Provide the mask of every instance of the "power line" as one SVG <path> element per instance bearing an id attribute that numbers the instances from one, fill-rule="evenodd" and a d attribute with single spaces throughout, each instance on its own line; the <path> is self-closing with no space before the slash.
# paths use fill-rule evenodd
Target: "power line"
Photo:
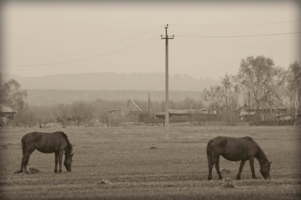
<path id="1" fill-rule="evenodd" d="M 24 67 L 45 66 L 55 65 L 69 63 L 80 61 L 88 60 L 90 59 L 94 59 L 111 55 L 123 52 L 137 48 L 147 45 L 152 44 L 152 43 L 160 41 L 160 39 L 154 40 L 156 41 L 149 42 L 145 44 L 139 45 L 137 44 L 140 44 L 150 40 L 152 40 L 155 38 L 151 38 L 153 39 L 146 40 L 142 42 L 131 45 L 124 48 L 119 49 L 112 51 L 97 55 L 80 59 L 73 60 L 69 61 L 61 62 L 52 63 L 38 64 L 20 65 L 4 65 L 7 67 Z M 131 46 L 135 46 L 137 47 L 133 47 Z M 133 48 L 128 48 L 131 47 L 132 47 Z M 125 50 L 122 50 L 123 49 Z"/>
<path id="2" fill-rule="evenodd" d="M 145 34 L 156 30 L 162 27 L 161 25 L 160 27 L 158 27 L 149 31 L 145 32 L 140 34 L 123 40 L 113 43 L 99 47 L 92 49 L 82 51 L 66 54 L 54 56 L 43 57 L 33 58 L 14 59 L 11 60 L 28 60 L 39 59 L 43 59 L 54 58 L 67 56 L 74 55 L 78 54 L 92 51 L 103 48 L 117 44 L 140 36 Z"/>
<path id="3" fill-rule="evenodd" d="M 228 38 L 245 37 L 253 37 L 270 36 L 287 35 L 296 34 L 301 33 L 301 32 L 290 32 L 288 33 L 278 33 L 268 34 L 252 35 L 234 35 L 230 36 L 224 35 L 213 36 L 205 35 L 199 35 L 195 36 L 191 35 L 177 35 L 175 36 L 182 37 L 192 37 L 209 38 Z"/>
<path id="4" fill-rule="evenodd" d="M 119 49 L 109 52 L 99 55 L 98 54 L 95 58 L 103 57 L 106 56 L 115 54 L 123 52 L 134 49 L 140 47 L 145 46 L 149 44 L 154 43 L 161 40 L 158 40 L 160 39 L 153 41 L 152 42 L 148 42 L 148 43 L 137 46 L 137 44 L 133 45 L 131 45 L 127 47 Z M 127 48 L 132 46 L 133 46 L 137 47 Z M 150 39 L 150 40 L 154 40 L 154 38 Z M 140 42 L 142 43 L 146 42 L 144 41 L 145 42 Z M 149 40 L 145 40 L 148 41 L 149 41 Z M 126 50 L 121 50 L 124 49 Z M 137 43 L 139 44 L 141 43 Z"/>
<path id="5" fill-rule="evenodd" d="M 88 60 L 91 59 L 95 59 L 97 58 L 106 56 L 111 55 L 122 52 L 136 48 L 152 43 L 154 42 L 150 42 L 143 45 L 138 46 L 133 48 L 128 48 L 134 46 L 135 46 L 150 40 L 153 40 L 158 37 L 154 37 L 154 38 L 149 39 L 142 42 L 137 43 L 133 45 L 128 46 L 123 48 L 108 52 L 107 52 L 100 54 L 84 58 L 80 59 L 73 60 L 61 62 L 51 63 L 42 64 L 38 64 L 20 65 L 7 65 L 5 66 L 14 67 L 19 67 L 36 66 L 44 66 L 60 64 L 69 63 L 80 61 Z M 123 50 L 124 49 L 126 50 Z"/>
<path id="6" fill-rule="evenodd" d="M 231 26 L 233 27 L 237 26 L 235 27 L 244 26 L 262 26 L 267 25 L 280 24 L 289 23 L 300 22 L 301 20 L 296 20 L 292 21 L 288 21 L 276 22 L 262 23 L 246 24 L 233 24 L 217 25 L 208 25 L 202 24 L 196 25 L 198 24 L 193 25 L 185 24 L 171 24 L 169 25 L 178 26 L 190 26 L 207 27 L 227 27 Z"/>

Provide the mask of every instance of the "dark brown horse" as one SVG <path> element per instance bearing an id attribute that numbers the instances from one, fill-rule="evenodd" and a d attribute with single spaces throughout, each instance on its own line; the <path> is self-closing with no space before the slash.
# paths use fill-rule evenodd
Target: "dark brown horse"
<path id="1" fill-rule="evenodd" d="M 262 175 L 265 179 L 270 179 L 270 168 L 271 162 L 269 162 L 265 154 L 257 143 L 250 137 L 237 138 L 229 137 L 216 137 L 208 142 L 206 151 L 207 151 L 208 164 L 209 170 L 208 180 L 212 180 L 212 169 L 214 165 L 216 169 L 219 179 L 223 179 L 219 167 L 219 161 L 220 155 L 226 159 L 232 161 L 241 161 L 238 174 L 235 179 L 240 180 L 240 176 L 243 168 L 246 161 L 249 160 L 251 168 L 252 174 L 252 179 L 256 179 L 254 167 L 254 158 L 258 159 L 260 166 L 260 171 Z"/>
<path id="2" fill-rule="evenodd" d="M 32 154 L 35 149 L 43 153 L 55 153 L 55 165 L 54 172 L 57 173 L 57 165 L 59 161 L 59 172 L 62 173 L 62 158 L 65 151 L 65 157 L 64 164 L 68 172 L 71 172 L 71 168 L 72 158 L 74 154 L 72 152 L 72 146 L 68 139 L 67 135 L 63 132 L 46 133 L 38 132 L 32 132 L 23 136 L 21 141 L 22 145 L 22 150 L 23 156 L 21 164 L 20 170 L 16 171 L 16 173 L 30 173 L 27 168 L 28 163 L 30 155 Z"/>

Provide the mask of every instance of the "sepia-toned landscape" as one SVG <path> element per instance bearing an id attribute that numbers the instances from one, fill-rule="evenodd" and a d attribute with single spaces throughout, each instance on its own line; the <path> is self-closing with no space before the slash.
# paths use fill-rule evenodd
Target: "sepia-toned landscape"
<path id="1" fill-rule="evenodd" d="M 1 1 L 0 118 L 0 200 L 15 199 L 113 199 L 153 199 L 264 200 L 301 199 L 301 124 L 300 3 L 296 1 L 140 1 Z"/>

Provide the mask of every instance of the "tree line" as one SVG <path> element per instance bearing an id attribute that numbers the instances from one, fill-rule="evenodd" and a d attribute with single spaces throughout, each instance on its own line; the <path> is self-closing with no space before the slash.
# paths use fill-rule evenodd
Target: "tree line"
<path id="1" fill-rule="evenodd" d="M 13 79 L 6 82 L 3 79 L 2 75 L 0 73 L 1 85 L 1 93 L 0 102 L 10 107 L 16 111 L 15 119 L 10 121 L 11 125 L 15 126 L 32 127 L 38 125 L 42 127 L 46 126 L 49 123 L 55 123 L 59 122 L 63 125 L 67 125 L 70 120 L 78 126 L 85 124 L 86 126 L 91 119 L 96 119 L 105 124 L 109 124 L 109 111 L 112 110 L 120 109 L 126 101 L 126 99 L 122 100 L 108 100 L 96 99 L 93 101 L 77 101 L 65 104 L 63 103 L 37 106 L 26 103 L 27 94 L 26 90 L 22 89 L 19 83 Z M 197 101 L 191 98 L 186 98 L 182 101 L 170 101 L 170 109 L 183 109 L 192 107 L 196 108 L 200 108 L 204 107 L 201 101 Z M 163 112 L 165 108 L 165 102 L 151 101 L 151 112 L 155 113 L 158 112 Z M 148 112 L 148 101 L 138 100 L 132 100 L 140 107 L 143 112 Z"/>
<path id="2" fill-rule="evenodd" d="M 236 124 L 237 118 L 235 111 L 239 105 L 239 97 L 252 108 L 258 109 L 261 108 L 269 108 L 273 105 L 281 104 L 286 104 L 290 112 L 296 115 L 298 111 L 301 88 L 301 71 L 300 62 L 296 61 L 289 65 L 287 69 L 275 65 L 272 59 L 261 56 L 255 57 L 251 56 L 242 60 L 237 75 L 231 75 L 226 74 L 220 85 L 214 85 L 204 89 L 200 94 L 202 100 L 196 100 L 188 97 L 181 101 L 170 101 L 170 109 L 198 109 L 206 107 L 209 112 L 222 116 L 222 120 L 227 124 L 232 125 Z M 17 81 L 13 79 L 5 81 L 0 74 L 0 90 L 1 94 L 0 98 L 0 102 L 12 108 L 18 112 L 15 118 L 11 123 L 17 126 L 33 126 L 38 123 L 42 126 L 48 123 L 57 122 L 65 123 L 70 119 L 76 122 L 78 126 L 87 122 L 91 119 L 97 118 L 103 123 L 108 124 L 109 117 L 108 111 L 121 108 L 126 99 L 124 101 L 116 100 L 117 101 L 97 99 L 93 101 L 78 101 L 71 103 L 39 106 L 26 104 L 27 91 L 21 88 L 21 86 Z M 165 108 L 165 101 L 151 101 L 152 112 L 163 112 Z M 134 100 L 135 102 L 144 112 L 148 110 L 148 101 Z"/>
<path id="3" fill-rule="evenodd" d="M 237 75 L 225 75 L 220 85 L 210 86 L 210 88 L 203 90 L 202 95 L 203 98 L 208 104 L 209 109 L 214 110 L 222 114 L 225 121 L 229 124 L 234 124 L 237 119 L 235 116 L 235 109 L 239 106 L 237 98 L 242 97 L 245 104 L 250 108 L 257 110 L 261 108 L 264 109 L 268 109 L 279 106 L 281 104 L 285 104 L 288 108 L 288 112 L 296 116 L 298 111 L 301 91 L 301 71 L 300 62 L 296 61 L 289 65 L 288 70 L 275 65 L 272 59 L 261 56 L 255 57 L 251 56 L 242 60 Z"/>

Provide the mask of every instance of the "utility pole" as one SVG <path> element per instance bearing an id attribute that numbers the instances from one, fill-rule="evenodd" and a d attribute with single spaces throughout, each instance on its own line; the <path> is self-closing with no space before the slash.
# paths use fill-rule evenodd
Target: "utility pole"
<path id="1" fill-rule="evenodd" d="M 148 111 L 149 119 L 151 119 L 150 106 L 150 93 L 148 93 Z"/>
<path id="2" fill-rule="evenodd" d="M 168 62 L 168 41 L 169 39 L 174 39 L 174 35 L 170 38 L 169 38 L 167 33 L 168 25 L 169 24 L 166 24 L 165 29 L 165 34 L 166 32 L 165 38 L 164 38 L 162 34 L 160 39 L 165 39 L 166 48 L 165 54 L 166 54 L 165 71 L 165 88 L 166 92 L 165 105 L 165 122 L 166 136 L 166 140 L 169 140 L 169 83 L 168 85 L 169 81 Z"/>
<path id="3" fill-rule="evenodd" d="M 251 110 L 250 105 L 250 91 L 249 91 L 248 95 L 249 99 L 248 97 L 249 101 L 249 109 L 248 122 L 250 121 L 250 108 Z"/>

